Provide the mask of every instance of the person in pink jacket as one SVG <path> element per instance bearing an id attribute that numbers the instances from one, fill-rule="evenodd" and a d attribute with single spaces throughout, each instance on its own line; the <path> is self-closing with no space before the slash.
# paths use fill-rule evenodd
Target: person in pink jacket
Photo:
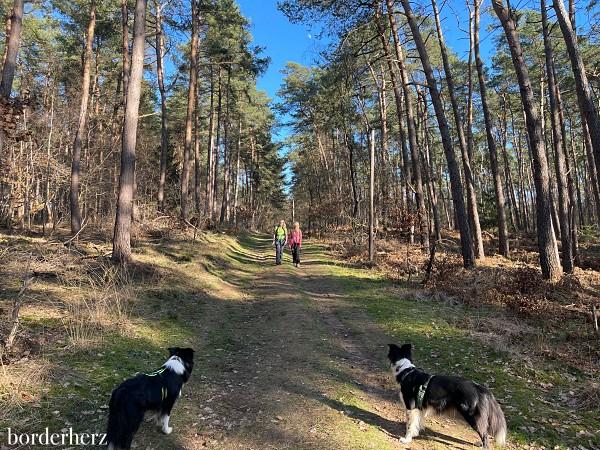
<path id="1" fill-rule="evenodd" d="M 291 248 L 293 259 L 293 263 L 296 268 L 300 267 L 300 252 L 302 245 L 302 232 L 300 228 L 299 222 L 295 222 L 293 230 L 289 234 L 288 240 L 288 244 Z"/>

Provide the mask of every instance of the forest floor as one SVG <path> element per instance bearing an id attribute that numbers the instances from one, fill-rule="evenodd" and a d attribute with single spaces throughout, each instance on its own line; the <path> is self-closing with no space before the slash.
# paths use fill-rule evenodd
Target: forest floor
<path id="1" fill-rule="evenodd" d="M 6 427 L 23 433 L 49 430 L 104 431 L 109 393 L 120 381 L 140 371 L 154 370 L 164 362 L 168 346 L 192 346 L 197 352 L 195 370 L 172 414 L 173 435 L 165 436 L 145 423 L 134 441 L 139 449 L 213 448 L 218 449 L 316 448 L 321 449 L 359 448 L 468 449 L 478 447 L 477 435 L 462 424 L 442 417 L 428 419 L 425 430 L 409 447 L 398 442 L 404 431 L 404 417 L 386 358 L 388 342 L 413 342 L 416 364 L 432 372 L 461 374 L 488 385 L 502 404 L 509 424 L 509 448 L 600 448 L 600 421 L 596 403 L 583 403 L 578 389 L 591 381 L 589 376 L 562 361 L 516 350 L 494 332 L 486 333 L 472 324 L 493 320 L 518 340 L 519 318 L 494 305 L 474 306 L 421 295 L 410 286 L 393 282 L 379 272 L 356 267 L 338 259 L 320 244 L 307 243 L 301 269 L 292 268 L 288 253 L 283 266 L 274 266 L 269 238 L 258 235 L 230 236 L 218 233 L 201 233 L 196 241 L 151 234 L 135 243 L 135 263 L 127 273 L 117 271 L 103 258 L 111 249 L 100 236 L 88 236 L 71 251 L 66 251 L 60 240 L 0 234 L 0 307 L 7 316 L 27 270 L 36 270 L 37 276 L 27 290 L 21 314 L 22 328 L 11 360 L 0 368 L 0 445 L 6 443 Z"/>

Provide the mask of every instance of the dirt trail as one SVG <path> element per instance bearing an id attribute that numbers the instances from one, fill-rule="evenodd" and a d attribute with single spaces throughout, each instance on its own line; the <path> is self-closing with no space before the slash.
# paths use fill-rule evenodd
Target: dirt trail
<path id="1" fill-rule="evenodd" d="M 428 419 L 427 427 L 410 447 L 397 442 L 404 430 L 404 416 L 397 399 L 397 390 L 386 366 L 386 345 L 390 340 L 363 311 L 345 297 L 348 288 L 337 278 L 328 276 L 328 270 L 316 250 L 307 250 L 301 269 L 292 268 L 287 254 L 283 267 L 273 265 L 269 240 L 253 237 L 236 258 L 242 265 L 236 271 L 226 272 L 221 287 L 215 286 L 213 295 L 218 298 L 204 305 L 194 344 L 198 351 L 197 370 L 173 416 L 174 434 L 165 438 L 146 426 L 140 433 L 138 448 L 172 448 L 319 449 L 362 448 L 463 449 L 474 448 L 478 440 L 474 433 L 443 418 Z M 231 299 L 233 290 L 239 293 L 238 298 Z"/>

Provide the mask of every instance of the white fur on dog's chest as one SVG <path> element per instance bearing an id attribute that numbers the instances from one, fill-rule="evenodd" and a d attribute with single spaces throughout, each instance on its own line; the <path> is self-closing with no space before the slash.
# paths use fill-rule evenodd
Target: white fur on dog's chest
<path id="1" fill-rule="evenodd" d="M 167 360 L 164 365 L 167 368 L 171 370 L 178 375 L 183 375 L 185 371 L 185 368 L 181 360 L 178 356 L 173 356 Z"/>
<path id="2" fill-rule="evenodd" d="M 405 370 L 409 369 L 410 368 L 415 367 L 411 362 L 410 360 L 406 358 L 399 359 L 401 360 L 396 361 L 392 367 L 392 370 L 395 376 L 397 376 Z"/>

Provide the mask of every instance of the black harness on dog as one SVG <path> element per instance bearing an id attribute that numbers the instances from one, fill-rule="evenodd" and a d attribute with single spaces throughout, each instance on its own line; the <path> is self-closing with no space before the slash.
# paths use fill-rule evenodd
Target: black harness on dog
<path id="1" fill-rule="evenodd" d="M 162 374 L 166 369 L 165 365 L 159 369 L 152 372 L 146 373 L 142 373 L 143 375 L 151 377 L 156 376 L 160 376 L 162 379 Z M 163 401 L 166 399 L 168 392 L 167 387 L 163 385 L 162 387 L 161 385 L 161 401 Z M 139 371 L 136 375 L 140 374 Z"/>
<path id="2" fill-rule="evenodd" d="M 421 408 L 423 404 L 424 397 L 430 381 L 433 377 L 433 375 L 429 375 L 426 381 L 418 387 L 416 398 L 416 408 Z M 416 370 L 420 370 L 413 367 L 408 369 L 404 370 L 398 381 L 401 384 L 405 378 Z"/>
<path id="3" fill-rule="evenodd" d="M 416 401 L 416 407 L 420 409 L 422 407 L 423 403 L 424 396 L 430 381 L 433 376 L 431 375 L 430 375 L 424 384 L 420 385 L 418 389 Z"/>

